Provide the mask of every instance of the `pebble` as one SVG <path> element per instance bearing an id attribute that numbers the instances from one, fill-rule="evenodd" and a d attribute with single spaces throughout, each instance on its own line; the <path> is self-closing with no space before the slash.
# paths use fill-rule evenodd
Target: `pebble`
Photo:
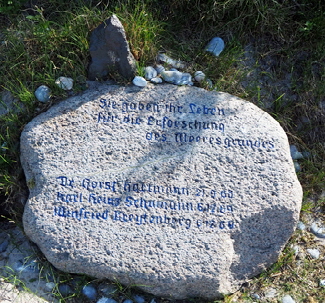
<path id="1" fill-rule="evenodd" d="M 151 79 L 150 82 L 155 83 L 153 84 L 158 84 L 163 82 L 162 78 L 158 77 L 155 77 Z"/>
<path id="2" fill-rule="evenodd" d="M 145 69 L 145 79 L 147 80 L 151 80 L 151 79 L 156 77 L 158 73 L 157 72 L 153 67 L 149 66 L 148 65 Z"/>
<path id="3" fill-rule="evenodd" d="M 73 80 L 72 78 L 64 77 L 59 77 L 55 82 L 61 89 L 66 90 L 71 90 L 73 87 Z"/>
<path id="4" fill-rule="evenodd" d="M 325 280 L 320 280 L 319 283 L 320 287 L 325 287 Z"/>
<path id="5" fill-rule="evenodd" d="M 124 303 L 133 303 L 133 301 L 129 299 L 127 299 L 122 302 Z"/>
<path id="6" fill-rule="evenodd" d="M 252 294 L 251 295 L 252 300 L 253 299 L 260 300 L 261 298 L 258 294 L 254 293 Z"/>
<path id="7" fill-rule="evenodd" d="M 294 161 L 294 165 L 295 169 L 296 172 L 300 172 L 301 170 L 301 168 L 298 162 Z"/>
<path id="8" fill-rule="evenodd" d="M 319 259 L 320 255 L 320 251 L 317 249 L 307 249 L 307 251 L 313 259 Z"/>
<path id="9" fill-rule="evenodd" d="M 319 227 L 316 223 L 312 223 L 310 227 L 310 231 L 316 236 L 319 238 L 325 238 L 325 228 L 323 227 Z"/>
<path id="10" fill-rule="evenodd" d="M 209 88 L 212 89 L 213 87 L 213 83 L 211 79 L 206 79 L 206 83 L 207 82 Z"/>
<path id="11" fill-rule="evenodd" d="M 294 245 L 292 248 L 294 252 L 294 255 L 297 256 L 300 250 L 300 247 L 298 245 Z"/>
<path id="12" fill-rule="evenodd" d="M 165 71 L 161 73 L 162 78 L 167 82 L 178 85 L 193 85 L 192 79 L 190 74 L 188 73 L 184 73 L 177 71 Z"/>
<path id="13" fill-rule="evenodd" d="M 97 296 L 97 292 L 94 286 L 90 285 L 87 285 L 83 287 L 82 292 L 87 298 L 91 300 L 95 300 Z"/>
<path id="14" fill-rule="evenodd" d="M 177 60 L 175 60 L 171 58 L 165 54 L 163 53 L 159 53 L 157 57 L 157 60 L 163 62 L 164 62 L 171 65 L 175 68 L 185 69 L 185 63 L 181 61 Z"/>
<path id="15" fill-rule="evenodd" d="M 161 72 L 165 71 L 165 67 L 162 65 L 158 65 L 160 64 L 157 65 L 154 67 L 157 72 L 158 75 L 162 73 Z"/>
<path id="16" fill-rule="evenodd" d="M 98 303 L 117 303 L 117 301 L 113 299 L 104 297 L 103 297 L 96 302 Z"/>
<path id="17" fill-rule="evenodd" d="M 136 303 L 145 303 L 145 300 L 142 296 L 138 295 L 134 295 L 133 298 Z"/>
<path id="18" fill-rule="evenodd" d="M 181 77 L 182 77 L 182 73 L 178 71 L 163 71 L 161 74 L 162 77 L 164 81 L 171 83 L 176 84 L 176 82 L 180 81 Z"/>
<path id="19" fill-rule="evenodd" d="M 49 282 L 45 284 L 46 289 L 49 289 L 47 290 L 52 291 L 55 287 L 56 284 L 53 282 Z"/>
<path id="20" fill-rule="evenodd" d="M 58 289 L 61 295 L 63 296 L 67 296 L 73 293 L 73 292 L 70 286 L 66 284 L 63 284 L 59 285 Z"/>
<path id="21" fill-rule="evenodd" d="M 266 299 L 267 298 L 273 298 L 277 296 L 277 290 L 273 288 L 271 288 L 267 290 L 264 295 Z"/>
<path id="22" fill-rule="evenodd" d="M 202 82 L 205 78 L 206 77 L 204 73 L 201 71 L 196 71 L 194 75 L 195 80 L 198 82 Z"/>
<path id="23" fill-rule="evenodd" d="M 6 239 L 1 243 L 0 244 L 0 253 L 5 252 L 7 249 L 9 244 L 9 240 L 7 239 Z"/>
<path id="24" fill-rule="evenodd" d="M 302 231 L 306 229 L 306 227 L 304 223 L 300 221 L 299 221 L 297 225 L 297 229 L 298 229 Z"/>
<path id="25" fill-rule="evenodd" d="M 45 103 L 49 101 L 50 99 L 51 90 L 46 86 L 45 85 L 41 85 L 36 89 L 35 93 L 34 93 L 38 101 Z"/>
<path id="26" fill-rule="evenodd" d="M 295 302 L 291 296 L 289 295 L 285 295 L 282 299 L 282 303 L 295 303 Z"/>
<path id="27" fill-rule="evenodd" d="M 311 153 L 306 151 L 305 151 L 301 152 L 301 153 L 303 157 L 304 158 L 308 159 L 311 158 Z"/>
<path id="28" fill-rule="evenodd" d="M 303 159 L 304 157 L 302 153 L 300 153 L 295 145 L 290 145 L 290 151 L 292 159 L 295 160 Z"/>
<path id="29" fill-rule="evenodd" d="M 147 84 L 147 82 L 145 78 L 138 76 L 137 76 L 133 79 L 132 83 L 133 81 L 133 84 L 139 87 L 145 87 Z"/>
<path id="30" fill-rule="evenodd" d="M 224 49 L 225 45 L 223 39 L 222 39 L 219 37 L 214 37 L 208 44 L 205 49 L 206 51 L 211 53 L 215 55 L 215 56 L 219 56 L 220 54 Z"/>
<path id="31" fill-rule="evenodd" d="M 152 303 L 156 303 L 155 299 L 153 299 L 149 302 Z"/>

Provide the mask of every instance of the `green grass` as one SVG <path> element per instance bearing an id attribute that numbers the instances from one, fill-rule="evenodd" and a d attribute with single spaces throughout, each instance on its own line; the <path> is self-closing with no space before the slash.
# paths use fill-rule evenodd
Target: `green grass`
<path id="1" fill-rule="evenodd" d="M 131 50 L 137 61 L 139 75 L 143 74 L 143 67 L 154 63 L 158 51 L 165 51 L 170 57 L 188 62 L 186 72 L 203 71 L 213 83 L 213 89 L 224 91 L 249 100 L 270 113 L 284 128 L 291 143 L 310 153 L 310 158 L 299 161 L 302 171 L 297 175 L 304 189 L 304 200 L 301 219 L 306 220 L 318 210 L 317 216 L 324 217 L 325 201 L 319 194 L 325 190 L 325 97 L 325 5 L 323 0 L 272 1 L 264 0 L 167 0 L 163 2 L 156 0 L 71 1 L 55 0 L 39 0 L 37 6 L 24 7 L 25 1 L 0 0 L 0 57 L 0 90 L 10 91 L 19 102 L 15 110 L 0 118 L 0 194 L 7 197 L 6 205 L 10 209 L 12 218 L 19 224 L 23 210 L 18 198 L 21 192 L 26 191 L 26 184 L 19 160 L 19 137 L 24 126 L 33 117 L 69 95 L 54 84 L 59 75 L 74 78 L 74 93 L 86 89 L 87 69 L 90 57 L 88 52 L 90 32 L 114 13 L 119 17 L 125 28 Z M 272 285 L 283 293 L 290 293 L 299 302 L 325 302 L 325 289 L 318 286 L 317 281 L 324 268 L 320 260 L 311 260 L 306 254 L 300 261 L 293 256 L 290 244 L 300 243 L 305 247 L 315 244 L 313 238 L 306 232 L 296 232 L 278 262 L 266 272 L 250 281 L 250 286 L 226 298 L 222 302 L 251 302 L 250 293 L 263 291 Z M 226 41 L 226 48 L 218 58 L 204 52 L 205 45 L 214 36 L 221 36 Z M 53 93 L 49 104 L 38 103 L 33 92 L 40 85 L 48 85 Z M 74 280 L 72 276 L 56 272 L 58 282 Z M 79 301 L 80 297 L 66 299 L 55 292 L 60 301 Z M 120 293 L 131 293 L 121 286 Z M 113 78 L 125 84 L 123 79 Z M 201 85 L 209 90 L 207 84 Z"/>

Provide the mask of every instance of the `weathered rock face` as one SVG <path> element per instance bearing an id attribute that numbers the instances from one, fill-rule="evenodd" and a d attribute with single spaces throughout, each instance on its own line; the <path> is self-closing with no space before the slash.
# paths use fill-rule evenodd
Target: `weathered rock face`
<path id="1" fill-rule="evenodd" d="M 25 232 L 40 248 L 51 263 L 61 270 L 76 273 L 83 273 L 100 278 L 115 278 L 124 284 L 133 284 L 153 294 L 178 298 L 195 297 L 215 298 L 222 294 L 236 291 L 245 280 L 257 274 L 277 260 L 278 255 L 292 233 L 298 219 L 302 197 L 302 190 L 295 173 L 285 132 L 273 118 L 252 104 L 225 93 L 209 92 L 199 88 L 167 85 L 155 86 L 149 84 L 146 88 L 110 86 L 104 85 L 62 102 L 36 118 L 25 127 L 21 137 L 21 159 L 30 191 L 30 196 L 25 208 L 24 219 Z"/>
<path id="2" fill-rule="evenodd" d="M 130 79 L 134 77 L 136 70 L 136 65 L 134 57 L 130 51 L 123 26 L 117 17 L 114 15 L 98 26 L 92 33 L 90 39 L 90 48 L 91 62 L 88 69 L 88 78 L 91 80 L 106 78 L 111 73 L 117 72 L 126 79 Z"/>

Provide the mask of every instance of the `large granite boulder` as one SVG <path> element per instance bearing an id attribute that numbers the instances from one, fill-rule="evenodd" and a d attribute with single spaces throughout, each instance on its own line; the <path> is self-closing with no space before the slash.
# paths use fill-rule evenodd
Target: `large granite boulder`
<path id="1" fill-rule="evenodd" d="M 302 197 L 302 189 L 297 179 L 291 158 L 287 136 L 277 121 L 251 103 L 225 93 L 207 91 L 193 87 L 180 87 L 169 85 L 153 86 L 149 84 L 146 88 L 110 86 L 104 85 L 64 101 L 38 116 L 26 126 L 21 136 L 21 159 L 30 193 L 23 219 L 25 232 L 39 247 L 52 264 L 63 271 L 86 274 L 94 277 L 116 279 L 126 285 L 136 285 L 148 292 L 158 295 L 177 298 L 194 297 L 216 298 L 222 294 L 236 291 L 243 282 L 259 273 L 275 262 L 294 229 L 299 216 Z"/>
<path id="2" fill-rule="evenodd" d="M 89 80 L 104 79 L 109 77 L 109 74 L 119 73 L 123 77 L 130 80 L 135 76 L 136 68 L 136 62 L 131 52 L 128 44 L 123 26 L 116 15 L 112 15 L 109 19 L 102 23 L 91 33 L 90 42 L 90 49 L 91 61 L 88 68 L 88 76 Z"/>

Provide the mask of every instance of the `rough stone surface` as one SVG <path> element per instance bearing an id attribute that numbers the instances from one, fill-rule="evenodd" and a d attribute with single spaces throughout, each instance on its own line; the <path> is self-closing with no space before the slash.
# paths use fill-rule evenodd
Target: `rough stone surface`
<path id="1" fill-rule="evenodd" d="M 133 284 L 152 294 L 177 298 L 196 297 L 216 298 L 222 293 L 235 292 L 245 280 L 261 272 L 277 260 L 279 254 L 297 225 L 302 197 L 302 191 L 294 170 L 286 134 L 274 119 L 251 103 L 225 93 L 210 92 L 194 87 L 181 87 L 167 84 L 158 86 L 149 83 L 146 88 L 110 86 L 103 85 L 57 104 L 26 125 L 21 137 L 21 159 L 30 193 L 23 219 L 25 232 L 39 247 L 54 266 L 64 271 L 82 273 L 100 278 L 115 278 L 123 284 Z"/>
<path id="2" fill-rule="evenodd" d="M 90 39 L 90 48 L 91 62 L 88 71 L 88 76 L 89 80 L 96 80 L 96 78 L 102 79 L 108 77 L 110 73 L 118 72 L 123 77 L 130 80 L 135 76 L 136 70 L 136 65 L 135 60 L 131 52 L 128 44 L 123 26 L 117 17 L 118 16 L 113 15 L 109 19 L 99 25 L 92 33 Z"/>

